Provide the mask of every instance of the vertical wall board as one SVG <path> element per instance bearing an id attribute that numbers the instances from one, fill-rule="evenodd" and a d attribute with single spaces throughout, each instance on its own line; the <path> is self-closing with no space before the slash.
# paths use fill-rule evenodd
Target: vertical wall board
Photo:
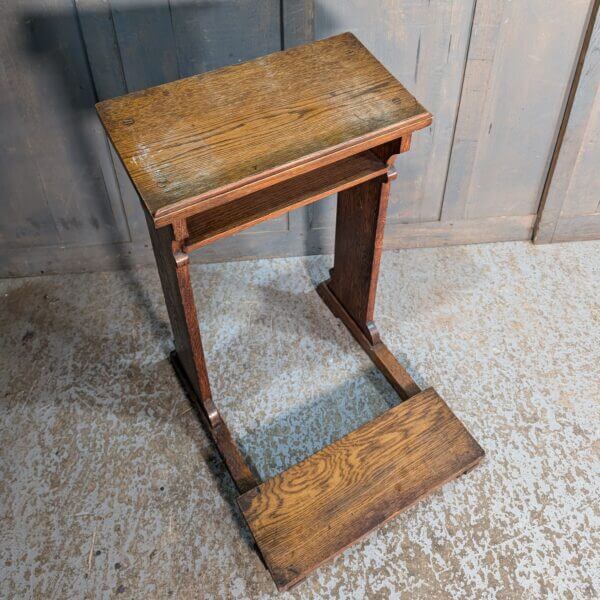
<path id="1" fill-rule="evenodd" d="M 111 0 L 112 17 L 128 92 L 136 91 L 178 79 L 179 73 L 169 0 L 144 0 L 140 2 L 133 2 L 129 0 Z"/>
<path id="2" fill-rule="evenodd" d="M 180 72 L 182 78 L 255 58 L 281 50 L 281 33 L 280 0 L 183 0 L 170 0 L 171 16 Z M 247 238 L 258 232 L 277 231 L 287 231 L 289 226 L 289 218 L 287 214 L 275 219 L 269 220 L 239 234 L 236 239 L 241 246 L 247 244 Z"/>
<path id="3" fill-rule="evenodd" d="M 170 0 L 175 41 L 181 77 L 193 75 L 255 58 L 281 49 L 280 18 L 280 0 L 221 0 L 217 3 L 213 0 Z"/>
<path id="4" fill-rule="evenodd" d="M 473 27 L 473 45 L 468 58 L 463 92 L 448 175 L 448 180 L 441 220 L 469 219 L 508 215 L 528 215 L 536 213 L 566 94 L 591 0 L 571 0 L 564 2 L 548 2 L 544 0 L 529 0 L 525 2 L 499 2 L 495 0 L 478 0 Z"/>
<path id="5" fill-rule="evenodd" d="M 590 16 L 589 34 L 582 49 L 581 64 L 577 71 L 572 101 L 565 116 L 567 120 L 563 137 L 559 141 L 559 151 L 554 167 L 551 171 L 534 241 L 538 243 L 576 239 L 587 239 L 600 238 L 600 18 L 597 11 L 600 1 L 596 0 L 594 10 Z"/>
<path id="6" fill-rule="evenodd" d="M 460 109 L 457 117 L 442 211 L 442 220 L 461 219 L 466 218 L 466 209 L 472 172 L 474 168 L 480 138 L 490 134 L 485 129 L 487 121 L 482 118 L 481 108 L 486 106 L 494 60 L 499 41 L 504 8 L 503 2 L 489 2 L 479 0 L 476 7 L 469 46 L 469 52 L 461 95 Z"/>
<path id="7" fill-rule="evenodd" d="M 59 242 L 58 233 L 48 205 L 44 188 L 31 146 L 31 134 L 28 127 L 27 106 L 20 100 L 22 96 L 19 89 L 19 73 L 11 52 L 12 40 L 6 33 L 11 21 L 4 18 L 0 26 L 0 118 L 3 124 L 0 128 L 0 180 L 2 184 L 2 199 L 3 215 L 0 221 L 0 247 L 33 246 L 54 244 Z M 29 202 L 22 201 L 28 197 Z"/>
<path id="8" fill-rule="evenodd" d="M 81 30 L 96 91 L 98 101 L 115 97 L 125 94 L 129 91 L 126 80 L 112 12 L 109 0 L 76 0 L 76 4 Z M 146 221 L 136 192 L 118 156 L 107 140 L 127 220 L 130 235 L 133 240 L 146 240 L 148 235 Z"/>
<path id="9" fill-rule="evenodd" d="M 315 34 L 318 39 L 347 30 L 352 31 L 434 116 L 433 126 L 414 135 L 410 152 L 397 160 L 396 165 L 399 176 L 393 186 L 388 215 L 388 222 L 403 222 L 438 221 L 440 213 L 454 127 L 459 101 L 473 13 L 473 0 L 435 0 L 427 2 L 420 0 L 381 0 L 377 2 L 365 2 L 361 0 L 317 0 L 315 7 Z M 330 216 L 314 214 L 314 226 L 324 226 L 329 222 Z"/>
<path id="10" fill-rule="evenodd" d="M 282 16 L 281 14 L 282 28 L 282 48 L 289 48 L 308 43 L 314 39 L 314 0 L 282 0 L 281 3 Z"/>
<path id="11" fill-rule="evenodd" d="M 38 213 L 45 211 L 45 219 L 55 227 L 59 244 L 80 245 L 120 242 L 127 239 L 128 233 L 105 137 L 93 113 L 95 95 L 73 4 L 70 0 L 23 1 L 0 4 L 0 19 L 4 40 L 12 39 L 11 47 L 4 50 L 10 57 L 12 76 L 11 88 L 6 91 L 18 105 L 23 118 L 20 122 L 8 123 L 4 126 L 20 128 L 19 136 L 27 140 L 32 161 L 28 165 L 31 178 L 39 177 L 44 190 L 44 196 L 24 196 L 21 191 L 17 198 L 28 205 L 35 205 Z M 11 223 L 11 227 L 19 228 L 19 223 Z"/>
<path id="12" fill-rule="evenodd" d="M 314 0 L 281 0 L 281 38 L 282 50 L 305 44 L 314 40 Z M 288 213 L 288 227 L 293 236 L 299 238 L 299 242 L 303 247 L 302 254 L 313 254 L 320 253 L 310 241 L 308 234 L 310 227 L 311 206 L 300 208 Z"/>
<path id="13" fill-rule="evenodd" d="M 125 94 L 129 91 L 126 82 L 117 38 L 110 5 L 107 0 L 75 0 L 82 34 L 97 95 L 99 101 L 116 97 Z"/>

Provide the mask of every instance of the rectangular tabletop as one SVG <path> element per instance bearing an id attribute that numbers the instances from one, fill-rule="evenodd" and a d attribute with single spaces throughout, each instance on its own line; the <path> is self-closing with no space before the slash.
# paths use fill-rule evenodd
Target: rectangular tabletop
<path id="1" fill-rule="evenodd" d="M 431 122 L 431 116 L 399 82 L 376 60 L 354 35 L 347 33 L 233 66 L 191 77 L 98 103 L 98 113 L 142 200 L 157 224 L 165 224 L 180 216 L 220 204 L 225 194 L 257 182 L 289 177 L 334 160 L 348 149 L 365 147 L 426 126 Z"/>

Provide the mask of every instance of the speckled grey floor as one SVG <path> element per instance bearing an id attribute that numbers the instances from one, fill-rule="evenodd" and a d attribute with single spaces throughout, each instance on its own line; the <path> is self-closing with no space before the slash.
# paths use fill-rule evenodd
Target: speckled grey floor
<path id="1" fill-rule="evenodd" d="M 600 242 L 537 247 L 520 243 L 385 252 L 376 315 L 384 340 L 420 384 L 434 386 L 486 450 L 488 456 L 480 467 L 418 504 L 321 569 L 288 595 L 299 598 L 596 598 L 600 592 L 599 532 L 600 300 Z M 167 361 L 170 333 L 154 268 L 137 271 L 13 280 L 0 283 L 1 370 L 0 407 L 0 595 L 4 598 L 265 598 L 276 596 L 274 585 L 255 554 L 235 503 L 235 489 L 189 407 Z M 394 394 L 341 325 L 334 319 L 313 290 L 314 282 L 325 278 L 330 256 L 194 266 L 193 278 L 215 397 L 242 449 L 264 478 L 284 469 L 386 409 Z"/>

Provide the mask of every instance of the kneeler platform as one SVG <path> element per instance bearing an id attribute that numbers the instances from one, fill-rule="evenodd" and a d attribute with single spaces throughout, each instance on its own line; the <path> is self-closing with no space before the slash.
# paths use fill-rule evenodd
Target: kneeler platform
<path id="1" fill-rule="evenodd" d="M 238 503 L 262 557 L 279 590 L 289 589 L 322 564 L 421 498 L 474 467 L 484 455 L 481 448 L 433 388 L 422 391 L 381 340 L 373 316 L 387 205 L 396 156 L 409 150 L 412 133 L 431 124 L 432 117 L 351 33 L 342 35 L 99 103 L 96 110 L 142 201 L 174 336 L 173 367 L 240 492 Z M 320 284 L 316 290 L 335 316 L 340 319 L 398 394 L 400 404 L 286 471 L 262 483 L 244 459 L 213 400 L 202 345 L 189 268 L 189 254 L 221 238 L 334 193 L 338 194 L 334 262 L 329 280 Z"/>
<path id="2" fill-rule="evenodd" d="M 305 460 L 241 496 L 238 502 L 278 589 L 286 589 L 300 581 L 311 571 L 438 487 L 473 467 L 480 460 L 482 453 L 480 447 L 433 389 L 427 389 L 388 411 Z"/>

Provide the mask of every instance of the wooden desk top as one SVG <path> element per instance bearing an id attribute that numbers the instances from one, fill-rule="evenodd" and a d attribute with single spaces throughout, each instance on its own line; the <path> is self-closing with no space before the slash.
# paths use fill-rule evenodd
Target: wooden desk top
<path id="1" fill-rule="evenodd" d="M 98 113 L 142 200 L 158 227 L 249 193 L 429 125 L 432 117 L 401 84 L 376 60 L 354 35 L 347 33 L 247 62 L 133 93 L 97 104 Z"/>

